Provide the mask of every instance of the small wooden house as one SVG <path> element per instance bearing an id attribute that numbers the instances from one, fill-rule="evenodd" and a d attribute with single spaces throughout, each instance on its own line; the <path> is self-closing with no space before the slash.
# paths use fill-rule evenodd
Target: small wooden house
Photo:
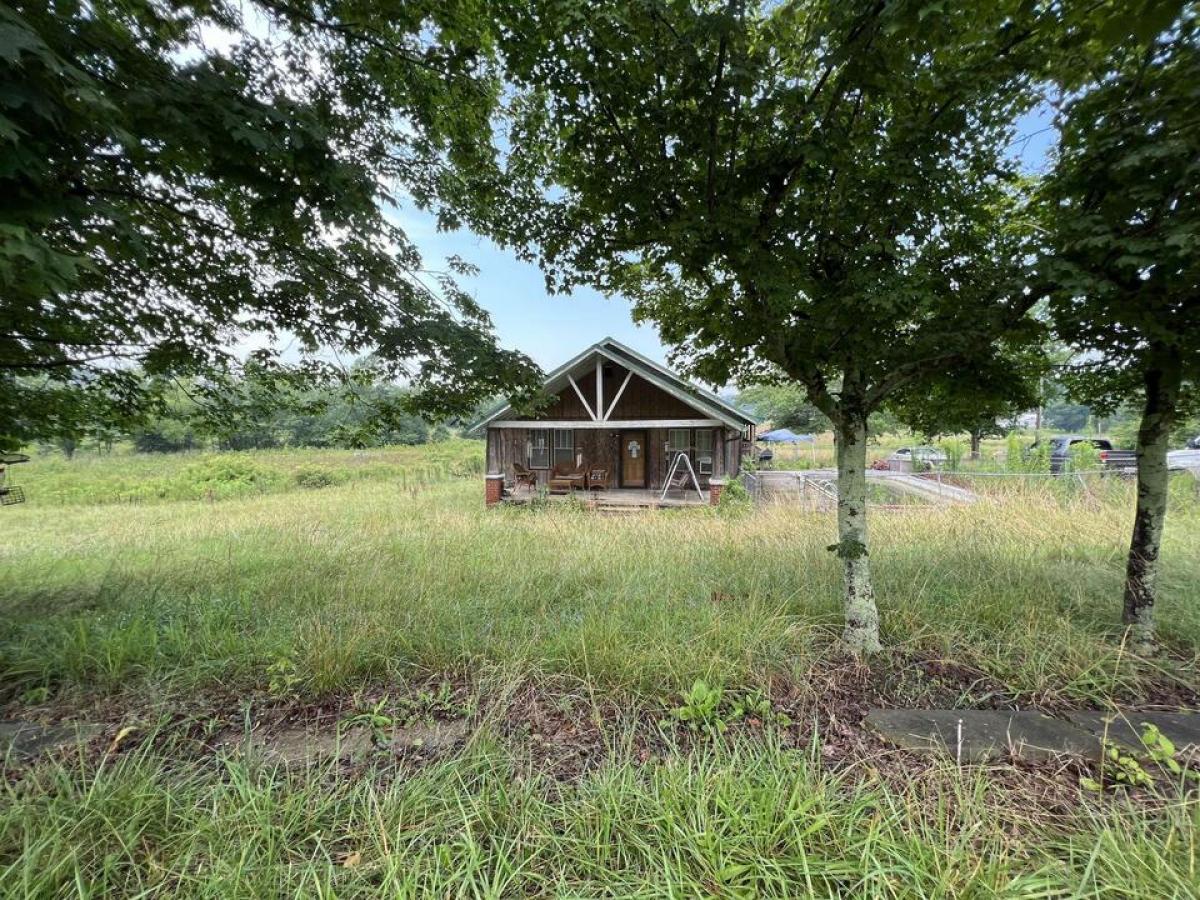
<path id="1" fill-rule="evenodd" d="M 686 454 L 703 490 L 718 492 L 725 479 L 738 474 L 743 453 L 754 439 L 754 419 L 716 394 L 699 387 L 613 339 L 605 337 L 548 375 L 543 388 L 552 401 L 533 417 L 519 417 L 508 403 L 496 408 L 469 430 L 485 435 L 489 504 L 519 493 L 519 488 L 575 486 L 589 491 L 636 492 L 647 495 L 662 489 L 676 454 Z"/>

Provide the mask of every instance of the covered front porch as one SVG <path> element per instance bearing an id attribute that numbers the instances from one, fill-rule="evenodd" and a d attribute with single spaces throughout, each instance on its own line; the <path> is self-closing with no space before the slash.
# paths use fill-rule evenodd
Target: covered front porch
<path id="1" fill-rule="evenodd" d="M 608 422 L 562 421 L 556 422 L 508 421 L 489 428 L 487 436 L 487 471 L 505 475 L 510 489 L 536 486 L 554 493 L 582 487 L 590 491 L 640 490 L 659 491 L 667 481 L 675 456 L 684 455 L 703 492 L 712 478 L 724 478 L 729 468 L 724 455 L 734 449 L 727 446 L 726 432 L 719 421 L 692 419 Z M 573 474 L 577 483 L 565 481 Z"/>

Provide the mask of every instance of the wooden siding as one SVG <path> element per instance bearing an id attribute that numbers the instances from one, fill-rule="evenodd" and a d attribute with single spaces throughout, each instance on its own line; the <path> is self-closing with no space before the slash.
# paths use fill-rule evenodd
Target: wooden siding
<path id="1" fill-rule="evenodd" d="M 682 401 L 657 387 L 635 373 L 621 396 L 610 418 L 617 420 L 658 419 L 678 419 L 708 417 Z M 536 416 L 540 420 L 555 421 L 587 419 L 591 418 L 574 389 L 569 384 Z M 598 414 L 602 416 L 620 389 L 627 373 L 626 369 L 614 363 L 605 363 L 602 369 L 604 402 L 606 409 Z M 576 383 L 590 406 L 595 404 L 595 370 L 576 378 Z"/>

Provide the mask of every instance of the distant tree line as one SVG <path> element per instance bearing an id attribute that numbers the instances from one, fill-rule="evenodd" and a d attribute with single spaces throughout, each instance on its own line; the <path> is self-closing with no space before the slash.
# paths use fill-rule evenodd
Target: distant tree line
<path id="1" fill-rule="evenodd" d="M 1141 413 L 1136 392 L 1113 410 L 1094 410 L 1090 405 L 1075 400 L 1063 378 L 1048 377 L 1041 380 L 1029 405 L 1024 407 L 1014 403 L 1001 411 L 986 411 L 969 422 L 943 422 L 944 407 L 930 398 L 922 398 L 906 417 L 886 408 L 872 413 L 868 420 L 868 435 L 873 436 L 907 430 L 930 440 L 954 434 L 965 434 L 971 438 L 974 453 L 983 438 L 1002 436 L 1029 423 L 1026 417 L 1031 415 L 1033 428 L 1047 432 L 1109 435 L 1121 448 L 1135 446 Z M 809 399 L 803 387 L 793 383 L 749 385 L 736 394 L 737 403 L 752 412 L 772 428 L 788 428 L 799 433 L 820 433 L 832 430 L 832 423 Z M 1180 446 L 1200 433 L 1200 415 L 1180 417 L 1171 430 L 1172 444 Z"/>
<path id="2" fill-rule="evenodd" d="M 128 443 L 141 452 L 170 453 L 207 449 L 236 450 L 303 447 L 355 449 L 388 445 L 416 445 L 448 438 L 452 433 L 445 423 L 431 422 L 411 409 L 412 393 L 405 387 L 360 376 L 357 371 L 341 385 L 321 385 L 281 392 L 273 378 L 260 378 L 252 371 L 222 382 L 218 390 L 209 383 L 146 379 L 142 395 L 152 398 L 151 411 L 124 426 L 108 424 L 82 425 L 41 443 L 44 448 L 60 450 L 70 458 L 79 448 L 106 450 L 119 443 Z"/>

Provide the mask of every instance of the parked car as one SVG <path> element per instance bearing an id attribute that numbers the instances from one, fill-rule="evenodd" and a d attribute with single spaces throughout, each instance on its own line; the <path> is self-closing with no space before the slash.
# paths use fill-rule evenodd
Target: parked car
<path id="1" fill-rule="evenodd" d="M 1167 457 L 1167 464 L 1169 469 L 1185 469 L 1200 472 L 1200 446 L 1193 446 L 1198 439 L 1194 439 L 1188 443 L 1187 448 L 1168 452 Z"/>
<path id="2" fill-rule="evenodd" d="M 1197 435 L 1188 441 L 1186 445 L 1186 449 L 1200 450 L 1200 435 Z"/>
<path id="3" fill-rule="evenodd" d="M 1104 469 L 1117 471 L 1136 468 L 1136 455 L 1134 451 L 1114 449 L 1111 441 L 1105 438 L 1095 438 L 1079 435 L 1061 435 L 1048 438 L 1050 470 L 1052 474 L 1061 474 L 1068 466 L 1071 456 L 1072 448 L 1082 444 L 1089 444 L 1099 451 L 1099 459 Z M 1036 453 L 1041 445 L 1041 441 L 1035 441 L 1028 449 L 1026 456 Z"/>
<path id="4" fill-rule="evenodd" d="M 919 471 L 939 467 L 946 464 L 948 458 L 944 452 L 934 447 L 924 446 L 898 448 L 888 458 L 888 463 L 910 463 L 913 471 Z"/>

